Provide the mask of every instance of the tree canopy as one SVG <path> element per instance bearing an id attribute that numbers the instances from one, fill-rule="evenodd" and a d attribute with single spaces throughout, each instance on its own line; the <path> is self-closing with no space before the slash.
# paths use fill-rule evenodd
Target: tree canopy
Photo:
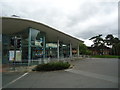
<path id="1" fill-rule="evenodd" d="M 95 48 L 101 53 L 100 51 L 103 50 L 104 47 L 111 46 L 111 54 L 114 55 L 120 55 L 120 50 L 119 52 L 120 48 L 120 42 L 119 38 L 115 37 L 111 34 L 109 34 L 104 38 L 106 39 L 102 38 L 102 34 L 95 36 L 89 39 L 90 40 L 92 40 L 94 44 L 90 46 Z"/>
<path id="2" fill-rule="evenodd" d="M 80 43 L 79 47 L 79 51 L 81 55 L 90 55 L 91 53 L 91 51 L 89 51 L 86 45 L 82 43 Z"/>

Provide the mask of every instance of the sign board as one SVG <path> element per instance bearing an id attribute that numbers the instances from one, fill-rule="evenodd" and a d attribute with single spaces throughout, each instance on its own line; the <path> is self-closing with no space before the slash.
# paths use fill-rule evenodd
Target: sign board
<path id="1" fill-rule="evenodd" d="M 9 59 L 10 61 L 14 61 L 14 51 L 9 51 Z"/>
<path id="2" fill-rule="evenodd" d="M 21 51 L 16 51 L 16 61 L 21 61 Z"/>
<path id="3" fill-rule="evenodd" d="M 12 51 L 9 51 L 9 59 L 10 61 L 14 61 L 14 56 L 15 51 L 14 50 L 10 50 Z M 21 61 L 21 51 L 17 50 L 16 53 L 16 60 L 15 61 Z"/>

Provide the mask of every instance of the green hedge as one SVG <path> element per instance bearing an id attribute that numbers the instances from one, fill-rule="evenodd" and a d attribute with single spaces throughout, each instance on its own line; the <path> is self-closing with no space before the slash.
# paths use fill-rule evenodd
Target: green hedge
<path id="1" fill-rule="evenodd" d="M 66 69 L 70 67 L 70 64 L 67 62 L 53 62 L 45 64 L 40 64 L 36 66 L 33 70 L 34 71 L 50 71 L 59 70 Z"/>
<path id="2" fill-rule="evenodd" d="M 110 55 L 95 55 L 90 57 L 94 58 L 120 58 L 120 56 Z"/>

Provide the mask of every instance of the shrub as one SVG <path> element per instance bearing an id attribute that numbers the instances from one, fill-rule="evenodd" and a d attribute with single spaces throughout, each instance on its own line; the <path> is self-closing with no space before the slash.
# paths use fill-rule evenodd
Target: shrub
<path id="1" fill-rule="evenodd" d="M 40 64 L 36 66 L 33 70 L 34 71 L 50 71 L 59 70 L 66 69 L 70 67 L 70 64 L 67 62 L 49 62 L 51 63 L 44 64 Z"/>

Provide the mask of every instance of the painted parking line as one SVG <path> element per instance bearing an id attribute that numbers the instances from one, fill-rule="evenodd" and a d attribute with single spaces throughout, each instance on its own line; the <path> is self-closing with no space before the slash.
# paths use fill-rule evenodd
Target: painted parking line
<path id="1" fill-rule="evenodd" d="M 98 74 L 90 72 L 88 72 L 80 70 L 70 69 L 69 69 L 65 70 L 65 71 L 77 74 L 83 75 L 89 77 L 100 79 L 107 80 L 105 81 L 110 81 L 114 83 L 118 83 L 118 78 L 116 77 L 106 75 Z"/>
<path id="2" fill-rule="evenodd" d="M 2 88 L 6 88 L 6 87 L 20 79 L 28 74 L 28 73 L 29 72 L 25 73 L 19 77 L 15 79 L 9 83 L 2 87 Z"/>

